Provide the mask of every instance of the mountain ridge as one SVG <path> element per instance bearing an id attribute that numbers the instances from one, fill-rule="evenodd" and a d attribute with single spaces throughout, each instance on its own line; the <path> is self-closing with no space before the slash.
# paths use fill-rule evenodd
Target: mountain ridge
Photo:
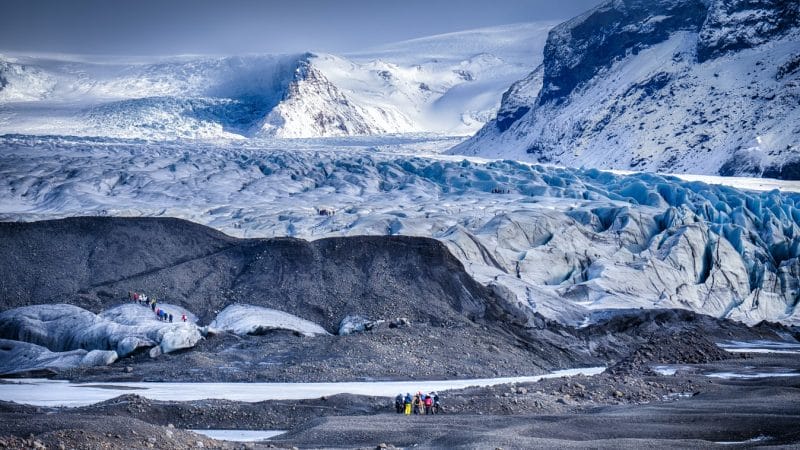
<path id="1" fill-rule="evenodd" d="M 500 110 L 525 111 L 512 121 L 490 121 L 473 137 L 454 148 L 450 153 L 507 158 L 570 166 L 661 172 L 797 178 L 800 161 L 800 107 L 800 74 L 797 70 L 800 58 L 800 17 L 796 3 L 774 0 L 757 3 L 735 0 L 660 0 L 656 2 L 612 0 L 553 29 L 545 46 L 541 89 L 512 87 L 504 97 Z"/>

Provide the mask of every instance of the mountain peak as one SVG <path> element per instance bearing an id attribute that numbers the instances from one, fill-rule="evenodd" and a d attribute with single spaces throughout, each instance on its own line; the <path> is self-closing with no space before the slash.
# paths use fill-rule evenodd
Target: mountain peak
<path id="1" fill-rule="evenodd" d="M 497 117 L 469 140 L 456 147 L 453 152 L 575 166 L 646 171 L 800 178 L 800 109 L 796 108 L 800 97 L 800 31 L 798 24 L 798 3 L 782 0 L 747 1 L 743 0 L 613 0 L 553 29 L 545 46 L 540 90 L 533 74 L 507 91 Z"/>

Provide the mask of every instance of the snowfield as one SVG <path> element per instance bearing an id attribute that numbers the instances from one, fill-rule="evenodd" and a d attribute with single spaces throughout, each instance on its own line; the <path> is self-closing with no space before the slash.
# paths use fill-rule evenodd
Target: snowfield
<path id="1" fill-rule="evenodd" d="M 545 22 L 511 25 L 461 32 L 403 42 L 351 55 L 315 53 L 232 57 L 177 57 L 154 61 L 102 60 L 63 56 L 0 56 L 0 133 L 50 134 L 159 139 L 245 139 L 257 137 L 295 138 L 416 133 L 466 136 L 475 132 L 494 116 L 506 88 L 541 63 L 541 51 L 548 32 L 556 23 Z"/>
<path id="2" fill-rule="evenodd" d="M 0 165 L 0 217 L 4 220 L 36 220 L 79 215 L 172 216 L 192 220 L 240 237 L 294 236 L 313 240 L 328 236 L 401 234 L 441 239 L 477 280 L 514 299 L 522 311 L 534 311 L 570 324 L 586 324 L 603 311 L 630 308 L 681 308 L 752 323 L 767 319 L 798 324 L 797 302 L 800 276 L 799 194 L 791 192 L 746 190 L 653 174 L 616 174 L 594 170 L 567 169 L 500 160 L 492 161 L 381 152 L 378 144 L 304 148 L 294 141 L 272 141 L 278 148 L 179 143 L 167 144 L 51 138 L 5 137 Z"/>

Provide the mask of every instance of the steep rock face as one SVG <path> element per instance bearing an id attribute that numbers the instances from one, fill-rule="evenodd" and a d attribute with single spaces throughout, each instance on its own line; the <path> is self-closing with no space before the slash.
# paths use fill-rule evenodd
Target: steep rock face
<path id="1" fill-rule="evenodd" d="M 525 78 L 513 84 L 507 92 L 503 94 L 501 106 L 493 122 L 499 132 L 503 132 L 509 129 L 515 123 L 530 112 L 532 103 L 536 100 L 536 95 L 541 89 L 543 82 L 543 66 L 539 66 L 535 71 Z"/>
<path id="2" fill-rule="evenodd" d="M 709 1 L 674 0 L 650 1 L 611 1 L 552 30 L 545 49 L 542 89 L 522 96 L 510 89 L 501 108 L 520 111 L 519 104 L 536 95 L 536 101 L 527 101 L 528 112 L 513 120 L 503 117 L 486 125 L 475 137 L 455 147 L 451 152 L 492 157 L 504 157 L 563 165 L 665 172 L 800 178 L 800 109 L 797 104 L 800 97 L 800 34 L 796 2 L 719 0 Z"/>
<path id="3" fill-rule="evenodd" d="M 551 31 L 544 49 L 544 74 L 543 87 L 538 99 L 539 104 L 563 101 L 575 88 L 591 79 L 603 69 L 610 67 L 614 62 L 649 46 L 665 41 L 673 33 L 680 30 L 698 30 L 705 19 L 706 7 L 703 0 L 614 0 L 556 27 Z"/>

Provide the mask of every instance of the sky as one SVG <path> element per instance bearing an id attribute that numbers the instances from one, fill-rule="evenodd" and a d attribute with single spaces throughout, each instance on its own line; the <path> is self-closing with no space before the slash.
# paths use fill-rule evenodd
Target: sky
<path id="1" fill-rule="evenodd" d="M 566 20 L 598 4 L 601 0 L 337 0 L 217 0 L 3 0 L 0 4 L 0 50 L 19 52 L 112 55 L 240 54 L 259 53 L 287 53 L 305 51 L 340 53 L 363 50 L 392 42 L 450 32 L 503 24 L 538 21 Z"/>

